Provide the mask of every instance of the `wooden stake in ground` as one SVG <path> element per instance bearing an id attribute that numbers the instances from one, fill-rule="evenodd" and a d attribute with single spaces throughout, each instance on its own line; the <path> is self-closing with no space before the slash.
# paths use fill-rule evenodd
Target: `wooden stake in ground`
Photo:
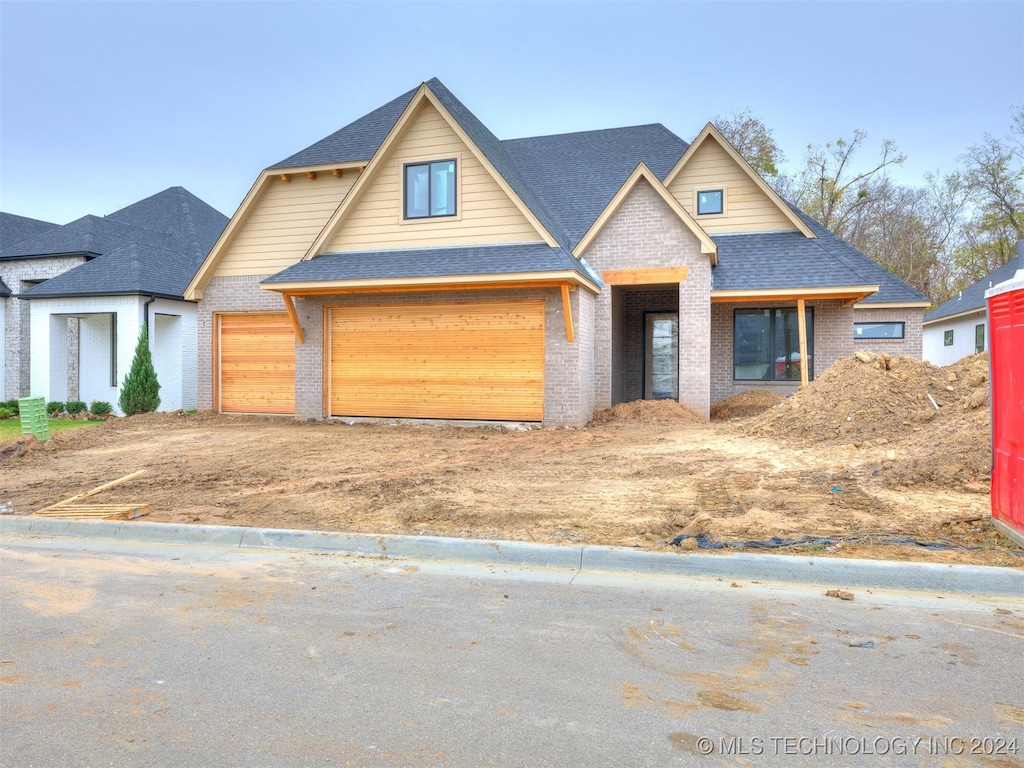
<path id="1" fill-rule="evenodd" d="M 36 512 L 37 515 L 54 509 L 55 508 L 73 504 L 81 500 L 92 496 L 145 474 L 147 470 L 140 470 L 130 474 L 69 498 L 45 508 Z"/>

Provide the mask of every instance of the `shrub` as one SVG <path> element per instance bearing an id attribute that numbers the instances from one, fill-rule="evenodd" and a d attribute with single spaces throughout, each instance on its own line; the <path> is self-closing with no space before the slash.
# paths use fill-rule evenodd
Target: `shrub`
<path id="1" fill-rule="evenodd" d="M 80 401 L 68 401 L 65 405 L 65 409 L 68 414 L 72 416 L 80 414 L 87 410 L 87 403 Z"/>
<path id="2" fill-rule="evenodd" d="M 158 394 L 160 387 L 153 364 L 149 347 L 147 325 L 144 324 L 141 329 L 130 371 L 123 382 L 119 399 L 119 406 L 125 416 L 154 411 L 160 406 L 160 399 Z"/>
<path id="3" fill-rule="evenodd" d="M 17 399 L 13 399 L 2 403 L 0 403 L 0 406 L 2 406 L 9 410 L 13 415 L 19 415 L 20 411 L 19 401 Z"/>
<path id="4" fill-rule="evenodd" d="M 49 415 L 54 416 L 58 416 L 64 412 L 65 403 L 60 401 L 51 401 L 46 404 L 46 410 Z"/>
<path id="5" fill-rule="evenodd" d="M 12 414 L 11 410 L 3 406 L 0 406 L 0 420 L 5 420 L 11 418 Z"/>
<path id="6" fill-rule="evenodd" d="M 110 403 L 103 401 L 92 401 L 89 408 L 90 413 L 95 416 L 105 416 L 111 413 L 114 407 Z"/>

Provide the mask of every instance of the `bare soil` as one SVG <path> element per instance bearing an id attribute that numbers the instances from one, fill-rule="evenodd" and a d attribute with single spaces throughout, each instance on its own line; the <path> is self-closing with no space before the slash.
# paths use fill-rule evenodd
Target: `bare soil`
<path id="1" fill-rule="evenodd" d="M 1013 543 L 994 532 L 989 521 L 987 403 L 968 406 L 987 385 L 979 360 L 932 372 L 898 358 L 880 364 L 845 359 L 799 393 L 756 417 L 709 423 L 672 401 L 626 403 L 599 414 L 586 429 L 472 427 L 377 423 L 299 422 L 286 418 L 153 414 L 113 420 L 99 427 L 56 434 L 47 444 L 30 437 L 0 443 L 0 503 L 23 515 L 139 469 L 148 470 L 142 477 L 93 497 L 92 501 L 150 503 L 150 521 L 616 545 L 679 552 L 670 543 L 679 533 L 728 541 L 869 534 L 947 540 L 968 549 L 943 552 L 865 543 L 793 549 L 796 553 L 1024 566 Z M 940 403 L 939 411 L 915 394 L 922 380 Z"/>

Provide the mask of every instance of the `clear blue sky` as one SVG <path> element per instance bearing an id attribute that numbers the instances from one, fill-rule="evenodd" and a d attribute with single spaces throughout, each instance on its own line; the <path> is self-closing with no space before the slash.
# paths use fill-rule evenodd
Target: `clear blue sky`
<path id="1" fill-rule="evenodd" d="M 793 167 L 806 146 L 849 135 L 856 127 L 867 131 L 872 154 L 883 138 L 892 139 L 909 158 L 899 178 L 916 185 L 928 171 L 953 169 L 957 156 L 987 133 L 1003 136 L 1009 130 L 1011 106 L 1024 103 L 1024 2 L 712 2 L 613 3 L 57 2 L 0 0 L 0 210 L 64 224 L 87 213 L 102 215 L 173 185 L 185 187 L 230 216 L 260 171 L 431 77 L 438 76 L 500 139 L 659 121 L 688 141 L 714 116 L 748 107 L 773 130 Z"/>

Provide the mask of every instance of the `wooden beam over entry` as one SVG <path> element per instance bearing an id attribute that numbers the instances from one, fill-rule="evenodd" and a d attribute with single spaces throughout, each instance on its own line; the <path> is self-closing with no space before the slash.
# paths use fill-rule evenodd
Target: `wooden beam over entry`
<path id="1" fill-rule="evenodd" d="M 808 368 L 809 364 L 807 344 L 807 334 L 805 310 L 805 300 L 801 298 L 797 300 L 798 312 L 798 331 L 800 362 L 801 386 L 806 386 L 809 381 L 809 375 Z"/>
<path id="2" fill-rule="evenodd" d="M 685 281 L 688 273 L 688 267 L 606 270 L 601 273 L 603 281 L 608 285 L 624 286 L 629 285 L 646 285 L 679 283 Z"/>

